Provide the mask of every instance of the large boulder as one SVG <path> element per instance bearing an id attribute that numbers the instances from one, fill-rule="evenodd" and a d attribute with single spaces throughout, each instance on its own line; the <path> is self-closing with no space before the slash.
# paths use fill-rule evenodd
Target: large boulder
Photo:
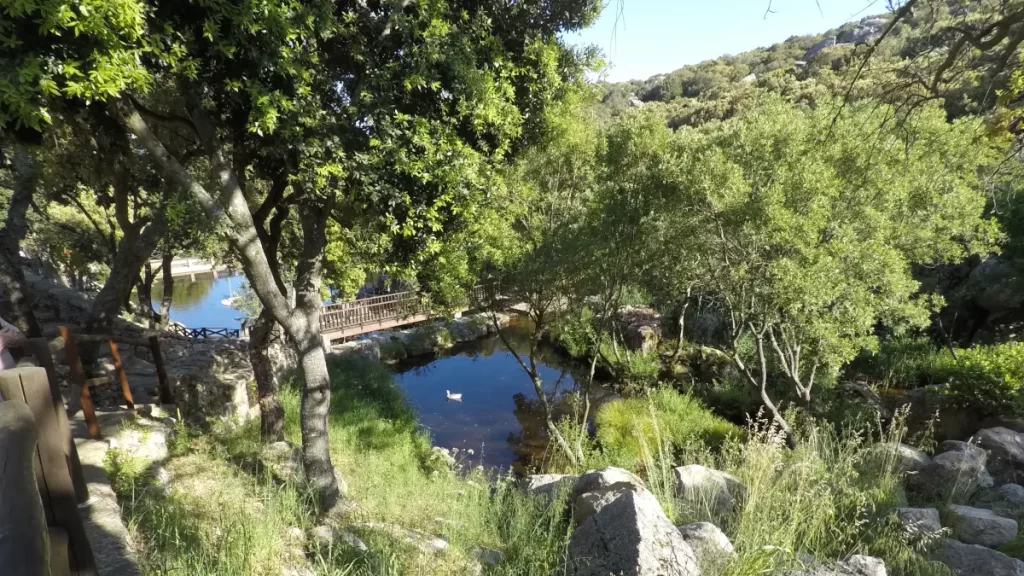
<path id="1" fill-rule="evenodd" d="M 702 571 L 711 574 L 719 573 L 724 566 L 736 555 L 734 548 L 729 539 L 717 526 L 709 522 L 698 522 L 679 526 L 678 529 L 684 540 L 695 553 Z"/>
<path id="2" fill-rule="evenodd" d="M 896 515 L 901 525 L 908 534 L 914 539 L 931 537 L 940 533 L 942 529 L 941 521 L 939 511 L 934 508 L 919 508 L 901 507 L 896 509 Z"/>
<path id="3" fill-rule="evenodd" d="M 990 510 L 959 505 L 952 505 L 949 510 L 949 522 L 954 537 L 967 544 L 974 544 L 991 547 L 998 547 L 1014 539 L 1017 535 L 1018 525 L 1016 521 L 996 515 Z"/>
<path id="4" fill-rule="evenodd" d="M 226 344 L 210 346 L 195 346 L 191 354 L 173 363 L 167 370 L 176 404 L 185 419 L 193 423 L 204 424 L 211 421 L 225 418 L 240 422 L 250 417 L 250 407 L 248 399 L 248 384 L 253 380 L 253 372 L 246 352 L 238 347 Z"/>
<path id="5" fill-rule="evenodd" d="M 982 430 L 976 434 L 978 446 L 986 451 L 988 458 L 987 463 L 988 469 L 998 483 L 1013 483 L 1024 480 L 1024 434 L 1002 427 L 997 427 Z"/>
<path id="6" fill-rule="evenodd" d="M 599 470 L 590 470 L 578 478 L 573 487 L 570 497 L 574 522 L 581 524 L 589 517 L 598 512 L 606 505 L 612 502 L 624 493 L 646 489 L 644 483 L 638 476 L 624 469 L 615 467 L 607 467 Z"/>
<path id="7" fill-rule="evenodd" d="M 550 498 L 560 491 L 566 491 L 571 490 L 572 486 L 576 483 L 578 476 L 574 475 L 560 474 L 541 474 L 537 475 L 530 475 L 523 478 L 520 485 L 528 494 Z"/>
<path id="8" fill-rule="evenodd" d="M 1019 523 L 1024 521 L 1024 486 L 1017 484 L 1005 484 L 999 487 L 982 491 L 975 497 L 973 505 L 977 507 L 986 508 L 1003 517 L 1015 519 Z"/>
<path id="9" fill-rule="evenodd" d="M 953 496 L 960 498 L 972 495 L 980 487 L 991 486 L 991 478 L 985 469 L 986 459 L 985 451 L 969 444 L 961 443 L 956 448 L 935 455 L 930 464 L 909 479 L 908 485 L 921 496 L 931 499 L 941 499 Z"/>
<path id="10" fill-rule="evenodd" d="M 730 513 L 734 509 L 738 500 L 742 501 L 746 497 L 747 489 L 745 485 L 735 477 L 727 473 L 698 465 L 689 465 L 674 468 L 675 486 L 677 496 L 690 506 L 697 509 L 704 509 L 716 514 Z"/>
<path id="11" fill-rule="evenodd" d="M 855 555 L 846 560 L 822 565 L 810 568 L 787 573 L 787 576 L 887 576 L 887 572 L 883 561 L 875 557 Z"/>
<path id="12" fill-rule="evenodd" d="M 621 326 L 626 346 L 633 350 L 640 351 L 645 354 L 656 352 L 661 335 L 661 317 L 655 309 L 647 307 L 641 307 L 625 306 L 619 310 L 617 319 Z"/>
<path id="13" fill-rule="evenodd" d="M 869 455 L 873 461 L 893 462 L 893 466 L 898 472 L 916 474 L 925 469 L 931 462 L 931 458 L 924 452 L 906 444 L 891 442 L 877 444 L 871 447 Z"/>
<path id="14" fill-rule="evenodd" d="M 982 546 L 967 544 L 951 539 L 942 539 L 938 546 L 934 548 L 931 555 L 932 559 L 946 565 L 958 576 L 1024 576 L 1024 562 L 1010 557 L 997 551 Z"/>
<path id="15" fill-rule="evenodd" d="M 572 576 L 697 576 L 701 574 L 695 553 L 665 515 L 655 497 L 648 490 L 627 490 L 582 523 L 573 533 L 570 540 L 568 553 L 570 560 L 567 573 Z"/>

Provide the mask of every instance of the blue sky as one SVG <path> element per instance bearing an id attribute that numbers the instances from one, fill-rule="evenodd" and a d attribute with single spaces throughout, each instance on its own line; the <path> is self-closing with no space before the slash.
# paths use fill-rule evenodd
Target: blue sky
<path id="1" fill-rule="evenodd" d="M 780 42 L 793 35 L 814 34 L 869 15 L 884 13 L 887 7 L 884 0 L 771 0 L 771 12 L 766 14 L 770 0 L 604 0 L 609 3 L 598 21 L 590 28 L 580 33 L 567 36 L 568 41 L 575 44 L 592 44 L 601 48 L 612 66 L 605 79 L 615 82 L 633 79 L 645 79 L 655 74 L 670 72 L 685 65 Z"/>

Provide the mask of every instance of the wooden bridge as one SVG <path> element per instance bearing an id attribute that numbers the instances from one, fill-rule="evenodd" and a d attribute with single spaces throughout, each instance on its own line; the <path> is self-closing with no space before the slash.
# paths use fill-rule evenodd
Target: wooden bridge
<path id="1" fill-rule="evenodd" d="M 415 292 L 399 292 L 347 302 L 327 305 L 321 311 L 320 324 L 321 332 L 325 345 L 329 346 L 331 341 L 376 331 L 422 322 L 438 315 L 422 299 L 421 295 Z M 470 302 L 481 302 L 486 292 L 482 286 L 473 287 L 470 297 Z M 461 308 L 460 312 L 471 307 Z"/>

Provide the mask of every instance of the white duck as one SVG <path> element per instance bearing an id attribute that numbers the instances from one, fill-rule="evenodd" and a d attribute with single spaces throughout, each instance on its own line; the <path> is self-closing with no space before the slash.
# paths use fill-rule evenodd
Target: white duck
<path id="1" fill-rule="evenodd" d="M 462 393 L 453 394 L 449 391 L 451 390 L 446 390 L 446 396 L 447 400 L 452 401 L 462 401 Z"/>

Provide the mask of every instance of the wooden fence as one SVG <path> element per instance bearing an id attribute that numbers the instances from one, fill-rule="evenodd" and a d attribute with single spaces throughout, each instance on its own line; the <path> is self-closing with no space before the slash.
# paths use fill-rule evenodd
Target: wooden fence
<path id="1" fill-rule="evenodd" d="M 76 505 L 88 501 L 88 492 L 66 416 L 64 404 L 55 380 L 49 379 L 45 367 L 21 367 L 0 372 L 0 506 L 0 573 L 22 576 L 97 576 L 96 564 Z M 44 358 L 37 358 L 38 363 L 52 365 L 48 347 Z M 32 348 L 39 350 L 37 341 Z"/>
<path id="2" fill-rule="evenodd" d="M 417 292 L 398 292 L 395 293 L 324 306 L 321 312 L 320 321 L 321 331 L 327 339 L 338 338 L 425 320 L 433 316 L 434 312 Z M 486 300 L 486 290 L 484 286 L 476 286 L 471 290 L 469 308 L 475 307 Z"/>
<path id="3" fill-rule="evenodd" d="M 172 324 L 168 326 L 167 330 L 173 333 L 189 339 L 222 338 L 240 338 L 240 329 L 222 328 L 189 328 L 176 324 Z"/>

